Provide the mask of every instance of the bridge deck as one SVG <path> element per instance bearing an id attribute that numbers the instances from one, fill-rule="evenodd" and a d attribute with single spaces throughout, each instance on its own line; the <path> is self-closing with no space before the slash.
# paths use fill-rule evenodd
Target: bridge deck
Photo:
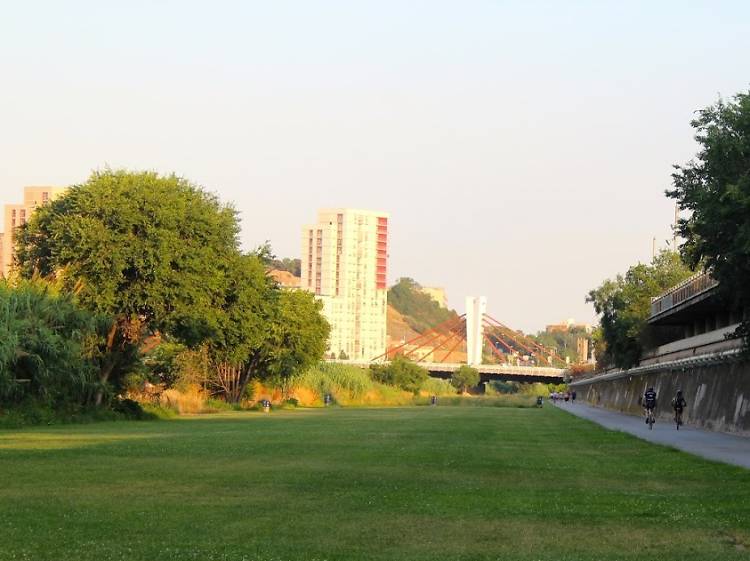
<path id="1" fill-rule="evenodd" d="M 495 364 L 484 364 L 472 366 L 477 369 L 484 379 L 498 379 L 502 378 L 523 379 L 527 377 L 536 381 L 562 381 L 565 376 L 565 369 L 546 367 L 505 365 Z M 457 363 L 443 363 L 421 362 L 417 364 L 428 370 L 431 374 L 440 376 L 440 374 L 448 375 L 456 371 L 465 364 Z M 325 362 L 346 364 L 363 368 L 368 368 L 373 362 L 365 361 L 330 359 Z"/>

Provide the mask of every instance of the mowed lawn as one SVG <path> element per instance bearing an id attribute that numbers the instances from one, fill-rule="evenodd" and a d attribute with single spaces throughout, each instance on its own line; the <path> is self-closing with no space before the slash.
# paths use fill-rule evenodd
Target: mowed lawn
<path id="1" fill-rule="evenodd" d="M 0 559 L 63 560 L 471 560 L 498 559 L 549 560 L 717 560 L 750 559 L 750 471 L 715 463 L 603 429 L 558 410 L 445 407 L 414 407 L 395 409 L 341 409 L 232 414 L 154 422 L 127 422 L 0 431 Z"/>

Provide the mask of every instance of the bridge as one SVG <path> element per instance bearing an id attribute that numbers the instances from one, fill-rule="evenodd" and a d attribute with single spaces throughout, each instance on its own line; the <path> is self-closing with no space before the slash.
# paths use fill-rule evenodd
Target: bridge
<path id="1" fill-rule="evenodd" d="M 544 383 L 563 383 L 566 371 L 560 368 L 531 366 L 519 366 L 507 364 L 484 364 L 472 366 L 479 371 L 481 383 L 493 380 L 512 381 L 527 383 L 539 382 Z M 452 363 L 424 362 L 418 363 L 429 372 L 431 377 L 449 379 L 452 373 L 458 370 L 465 363 Z M 374 362 L 340 359 L 330 359 L 325 362 L 345 364 L 367 369 Z M 386 364 L 390 361 L 380 361 L 380 364 Z"/>
<path id="2" fill-rule="evenodd" d="M 389 348 L 382 354 L 369 361 L 335 360 L 330 361 L 354 365 L 366 368 L 373 363 L 387 363 L 396 356 L 402 356 L 420 364 L 434 377 L 447 378 L 466 363 L 479 371 L 482 382 L 493 380 L 556 383 L 563 382 L 566 376 L 567 362 L 556 354 L 555 350 L 546 348 L 531 338 L 496 320 L 486 312 L 487 301 L 485 297 L 466 297 L 466 313 L 448 320 L 407 341 Z"/>

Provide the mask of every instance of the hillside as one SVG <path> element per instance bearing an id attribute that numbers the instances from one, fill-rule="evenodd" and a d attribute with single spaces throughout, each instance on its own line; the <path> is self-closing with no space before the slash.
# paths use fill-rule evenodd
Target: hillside
<path id="1" fill-rule="evenodd" d="M 421 333 L 449 320 L 457 318 L 458 314 L 453 310 L 442 307 L 426 293 L 422 292 L 421 287 L 417 282 L 409 278 L 402 278 L 388 290 L 388 304 L 401 314 L 405 321 L 414 331 Z"/>

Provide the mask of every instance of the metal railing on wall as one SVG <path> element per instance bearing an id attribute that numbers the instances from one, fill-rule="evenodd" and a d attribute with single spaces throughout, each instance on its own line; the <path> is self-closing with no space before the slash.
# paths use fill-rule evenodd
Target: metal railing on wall
<path id="1" fill-rule="evenodd" d="M 717 286 L 718 282 L 708 272 L 699 272 L 690 277 L 663 294 L 652 299 L 651 306 L 651 317 L 655 316 L 669 310 L 686 301 L 710 290 Z"/>

